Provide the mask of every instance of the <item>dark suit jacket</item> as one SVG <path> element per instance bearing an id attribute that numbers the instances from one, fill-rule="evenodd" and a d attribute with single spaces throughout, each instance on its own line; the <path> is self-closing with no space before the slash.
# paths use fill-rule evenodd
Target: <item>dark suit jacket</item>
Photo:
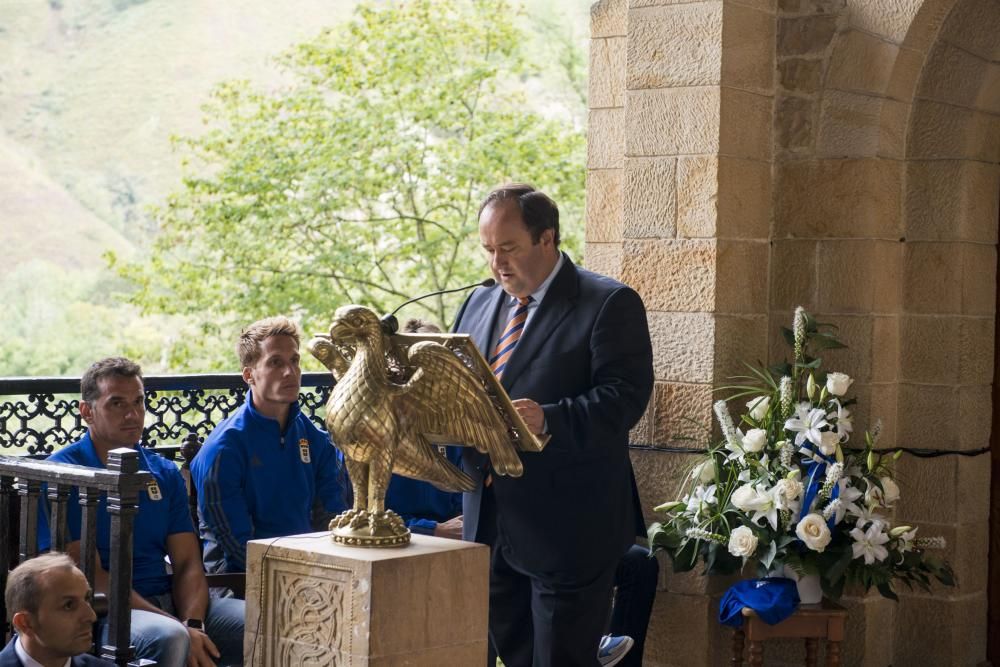
<path id="1" fill-rule="evenodd" d="M 653 386 L 652 355 L 644 306 L 638 294 L 621 283 L 577 267 L 565 256 L 564 263 L 527 326 L 505 370 L 502 383 L 511 398 L 529 398 L 542 405 L 551 439 L 542 453 L 521 453 L 525 473 L 519 478 L 494 476 L 499 543 L 512 565 L 536 575 L 571 580 L 591 577 L 615 563 L 644 529 L 627 449 L 629 429 L 641 418 Z M 505 292 L 498 286 L 473 291 L 460 310 L 453 330 L 469 334 L 486 357 Z M 465 495 L 465 539 L 475 539 L 479 522 L 485 456 L 465 447 L 463 466 L 477 481 L 479 491 Z"/>
<path id="2" fill-rule="evenodd" d="M 17 656 L 14 645 L 16 640 L 16 635 L 4 648 L 0 653 L 0 667 L 23 667 L 22 663 Z M 71 663 L 71 667 L 113 667 L 114 663 L 92 656 L 83 654 L 72 658 Z"/>

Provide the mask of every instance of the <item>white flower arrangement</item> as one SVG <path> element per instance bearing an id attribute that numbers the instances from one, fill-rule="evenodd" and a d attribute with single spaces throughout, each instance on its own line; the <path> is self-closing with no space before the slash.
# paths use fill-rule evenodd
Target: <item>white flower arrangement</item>
<path id="1" fill-rule="evenodd" d="M 848 582 L 877 587 L 884 596 L 895 599 L 894 580 L 928 589 L 932 576 L 946 585 L 955 585 L 951 567 L 928 556 L 924 550 L 944 547 L 944 538 L 918 538 L 914 526 L 892 527 L 887 517 L 901 494 L 893 475 L 893 464 L 902 452 L 885 453 L 876 449 L 880 424 L 864 436 L 863 446 L 847 446 L 855 430 L 850 408 L 855 402 L 846 396 L 855 380 L 841 372 L 822 373 L 820 359 L 809 356 L 819 351 L 844 347 L 825 326 L 798 307 L 791 330 L 783 332 L 794 351 L 794 362 L 775 369 L 751 368 L 750 383 L 722 388 L 734 392 L 730 399 L 748 399 L 737 428 L 724 399 L 713 406 L 723 439 L 692 467 L 683 499 L 656 507 L 665 519 L 649 527 L 651 549 L 669 552 L 675 571 L 691 570 L 700 558 L 709 574 L 741 571 L 748 562 L 756 562 L 759 577 L 787 566 L 801 574 L 819 574 L 825 595 L 837 599 Z"/>

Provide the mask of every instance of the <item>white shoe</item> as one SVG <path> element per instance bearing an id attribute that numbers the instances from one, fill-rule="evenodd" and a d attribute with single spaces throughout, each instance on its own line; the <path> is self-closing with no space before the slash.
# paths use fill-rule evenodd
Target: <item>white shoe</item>
<path id="1" fill-rule="evenodd" d="M 632 647 L 634 643 L 633 639 L 628 636 L 620 636 L 604 635 L 601 640 L 598 649 L 598 659 L 602 667 L 611 667 L 619 663 L 626 655 Z"/>

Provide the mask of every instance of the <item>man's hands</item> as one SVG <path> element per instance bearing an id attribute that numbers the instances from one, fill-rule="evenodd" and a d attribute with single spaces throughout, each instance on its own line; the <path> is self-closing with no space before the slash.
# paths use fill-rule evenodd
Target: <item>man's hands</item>
<path id="1" fill-rule="evenodd" d="M 195 628 L 187 627 L 190 638 L 190 650 L 187 662 L 188 667 L 215 667 L 216 663 L 212 658 L 218 659 L 221 655 L 218 649 L 205 632 Z"/>
<path id="2" fill-rule="evenodd" d="M 434 530 L 434 536 L 443 537 L 453 539 L 462 539 L 463 523 L 463 516 L 460 515 L 445 522 L 438 523 Z"/>
<path id="3" fill-rule="evenodd" d="M 512 401 L 512 404 L 531 432 L 535 434 L 540 434 L 544 433 L 545 415 L 540 405 L 534 401 L 529 399 L 517 399 Z"/>

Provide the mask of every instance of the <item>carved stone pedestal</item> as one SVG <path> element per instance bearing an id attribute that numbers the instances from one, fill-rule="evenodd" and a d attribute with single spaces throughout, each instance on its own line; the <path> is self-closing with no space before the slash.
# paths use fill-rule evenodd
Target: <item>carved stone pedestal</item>
<path id="1" fill-rule="evenodd" d="M 245 664 L 257 667 L 314 666 L 381 667 L 391 665 L 435 666 L 484 664 L 487 650 L 488 579 L 489 549 L 483 545 L 413 534 L 410 546 L 393 549 L 367 549 L 334 544 L 327 532 L 268 540 L 250 541 L 247 555 Z"/>

